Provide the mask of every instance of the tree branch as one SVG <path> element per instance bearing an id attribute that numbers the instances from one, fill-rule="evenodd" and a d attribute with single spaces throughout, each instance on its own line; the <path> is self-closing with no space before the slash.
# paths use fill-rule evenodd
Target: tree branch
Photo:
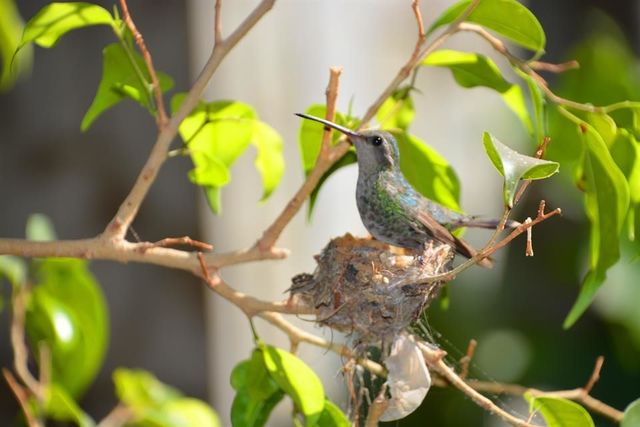
<path id="1" fill-rule="evenodd" d="M 214 73 L 222 61 L 230 51 L 273 6 L 276 0 L 262 0 L 256 7 L 228 38 L 224 39 L 221 43 L 216 43 L 209 58 L 178 111 L 160 131 L 155 144 L 147 160 L 130 192 L 103 233 L 105 239 L 122 240 L 135 217 L 141 204 L 154 181 L 160 168 L 166 159 L 170 145 L 176 135 L 180 124 L 196 105 Z"/>
<path id="2" fill-rule="evenodd" d="M 144 59 L 151 81 L 155 98 L 157 113 L 157 120 L 158 128 L 161 130 L 167 125 L 167 118 L 161 89 L 151 55 L 147 48 L 143 38 L 130 15 L 126 1 L 127 0 L 119 0 L 123 15 L 123 20 L 131 32 L 137 44 Z"/>

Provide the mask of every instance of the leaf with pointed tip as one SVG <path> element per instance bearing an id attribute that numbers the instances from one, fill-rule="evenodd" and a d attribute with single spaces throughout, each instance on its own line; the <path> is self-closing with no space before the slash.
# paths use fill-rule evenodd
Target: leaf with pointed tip
<path id="1" fill-rule="evenodd" d="M 291 397 L 295 405 L 298 409 L 305 417 L 307 425 L 314 425 L 320 416 L 324 408 L 325 397 L 323 387 L 321 381 L 312 369 L 296 356 L 284 350 L 272 346 L 264 345 L 260 349 L 262 353 L 264 364 L 269 373 L 273 379 L 285 393 Z"/>
<path id="2" fill-rule="evenodd" d="M 411 87 L 403 87 L 396 90 L 381 106 L 376 115 L 376 118 L 382 129 L 395 130 L 393 129 L 407 130 L 408 126 L 412 123 L 415 117 L 415 111 L 412 99 L 410 95 Z"/>
<path id="3" fill-rule="evenodd" d="M 530 406 L 530 412 L 538 411 L 544 419 L 548 427 L 594 427 L 594 422 L 588 412 L 579 404 L 564 398 L 550 397 L 534 397 L 527 393 L 524 395 Z"/>
<path id="4" fill-rule="evenodd" d="M 629 404 L 625 410 L 620 426 L 621 427 L 640 427 L 640 399 L 636 399 L 636 400 Z"/>
<path id="5" fill-rule="evenodd" d="M 115 25 L 115 21 L 109 12 L 100 6 L 94 4 L 81 2 L 69 2 L 67 3 L 52 3 L 44 7 L 32 18 L 26 24 L 18 49 L 22 48 L 26 43 L 34 42 L 42 47 L 47 48 L 53 47 L 63 35 L 72 30 L 95 25 Z"/>
<path id="6" fill-rule="evenodd" d="M 591 223 L 590 244 L 590 270 L 585 277 L 578 297 L 563 324 L 564 328 L 572 326 L 575 322 L 590 305 L 596 293 L 606 278 L 606 271 L 617 262 L 620 256 L 619 245 L 619 237 L 626 217 L 630 202 L 629 187 L 624 175 L 614 161 L 604 141 L 598 132 L 589 123 L 583 122 L 578 126 L 585 147 L 584 170 L 586 180 L 585 187 L 586 211 Z"/>
<path id="7" fill-rule="evenodd" d="M 283 148 L 283 141 L 281 136 L 271 127 L 263 122 L 257 121 L 254 128 L 253 141 L 257 151 L 255 165 L 262 178 L 263 186 L 263 194 L 261 200 L 266 200 L 271 194 L 280 182 L 283 175 L 285 166 L 282 152 Z"/>
<path id="8" fill-rule="evenodd" d="M 517 116 L 531 135 L 533 131 L 531 120 L 528 113 L 524 96 L 520 87 L 507 81 L 494 61 L 487 56 L 475 53 L 443 49 L 434 52 L 423 60 L 422 64 L 428 66 L 446 67 L 450 69 L 456 82 L 463 88 L 486 87 L 494 90 L 501 94 L 504 102 Z"/>
<path id="9" fill-rule="evenodd" d="M 516 0 L 484 0 L 479 2 L 473 11 L 467 17 L 466 21 L 478 24 L 498 33 L 517 44 L 538 53 L 543 52 L 546 44 L 546 36 L 540 23 L 532 12 Z M 427 35 L 439 28 L 452 22 L 465 12 L 471 4 L 471 0 L 464 0 L 455 4 L 440 15 L 428 30 Z"/>
<path id="10" fill-rule="evenodd" d="M 143 58 L 136 52 L 132 53 L 136 66 L 144 75 L 145 81 L 141 81 L 139 76 L 125 48 L 120 43 L 114 43 L 105 47 L 103 51 L 103 67 L 102 78 L 93 101 L 82 120 L 81 130 L 86 131 L 95 120 L 105 111 L 126 98 L 132 99 L 147 109 L 151 114 L 155 114 L 155 108 L 150 78 Z M 158 79 L 162 92 L 168 91 L 173 85 L 173 80 L 166 74 L 158 72 Z"/>
<path id="11" fill-rule="evenodd" d="M 486 152 L 497 170 L 504 178 L 504 201 L 507 206 L 512 207 L 515 194 L 520 180 L 534 180 L 547 178 L 557 172 L 559 168 L 559 164 L 555 162 L 539 159 L 521 154 L 503 144 L 486 131 L 483 135 L 483 144 Z"/>

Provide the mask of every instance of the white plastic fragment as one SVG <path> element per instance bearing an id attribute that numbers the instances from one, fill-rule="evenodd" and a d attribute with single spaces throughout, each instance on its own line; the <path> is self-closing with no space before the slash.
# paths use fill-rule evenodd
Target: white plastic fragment
<path id="1" fill-rule="evenodd" d="M 431 378 L 422 354 L 412 337 L 405 335 L 400 335 L 395 338 L 390 354 L 384 362 L 388 370 L 387 385 L 391 397 L 388 402 L 388 406 L 379 421 L 392 421 L 402 419 L 418 408 L 424 399 L 431 385 Z"/>

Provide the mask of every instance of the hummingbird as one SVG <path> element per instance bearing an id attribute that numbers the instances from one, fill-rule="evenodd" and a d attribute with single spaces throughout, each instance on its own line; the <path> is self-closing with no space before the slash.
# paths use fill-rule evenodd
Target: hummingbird
<path id="1" fill-rule="evenodd" d="M 495 229 L 500 221 L 493 219 L 483 219 L 454 211 L 423 196 L 408 183 L 400 168 L 398 144 L 391 133 L 377 130 L 354 131 L 327 120 L 301 113 L 295 113 L 300 117 L 321 123 L 346 135 L 351 143 L 355 146 L 359 171 L 356 192 L 357 207 L 364 226 L 375 239 L 396 246 L 410 249 L 422 254 L 431 240 L 449 245 L 458 253 L 470 259 L 478 252 L 466 242 L 452 234 L 455 229 L 463 227 L 475 227 Z M 484 259 L 478 263 L 486 267 L 491 267 L 492 263 L 490 259 Z M 506 227 L 515 227 L 520 224 L 515 221 L 508 221 Z"/>

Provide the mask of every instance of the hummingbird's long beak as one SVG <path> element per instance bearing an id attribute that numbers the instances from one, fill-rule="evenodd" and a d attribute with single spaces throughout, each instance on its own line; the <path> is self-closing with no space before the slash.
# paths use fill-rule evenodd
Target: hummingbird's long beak
<path id="1" fill-rule="evenodd" d="M 352 130 L 327 120 L 306 114 L 302 113 L 295 113 L 297 116 L 314 121 L 324 124 L 327 127 L 329 127 L 339 131 L 346 135 L 350 138 L 355 138 L 362 137 L 362 135 Z"/>

